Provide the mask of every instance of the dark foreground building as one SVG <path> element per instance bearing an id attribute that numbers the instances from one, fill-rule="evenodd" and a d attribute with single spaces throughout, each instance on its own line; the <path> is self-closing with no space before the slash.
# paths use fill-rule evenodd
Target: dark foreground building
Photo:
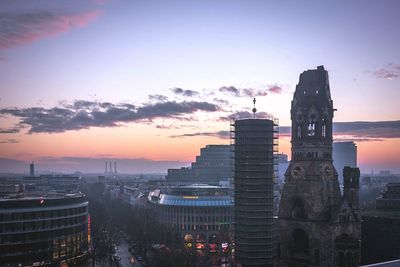
<path id="1" fill-rule="evenodd" d="M 376 210 L 363 212 L 362 217 L 362 264 L 370 264 L 387 261 L 396 260 L 400 258 L 400 183 L 388 183 L 385 192 L 376 201 Z"/>
<path id="2" fill-rule="evenodd" d="M 0 198 L 0 266 L 38 266 L 58 266 L 63 262 L 72 263 L 77 262 L 86 258 L 88 254 L 88 203 L 85 199 L 84 195 L 80 193 L 72 194 L 59 194 L 53 193 L 43 197 L 33 195 L 29 196 L 7 197 Z"/>
<path id="3" fill-rule="evenodd" d="M 273 187 L 274 165 L 274 153 L 277 152 L 276 142 L 277 124 L 273 120 L 265 119 L 245 119 L 235 121 L 234 126 L 234 155 L 235 161 L 234 176 L 235 198 L 234 214 L 235 258 L 238 266 L 272 266 L 275 255 L 275 240 L 276 232 L 274 228 L 273 207 Z"/>
<path id="4" fill-rule="evenodd" d="M 280 261 L 283 266 L 358 266 L 360 255 L 360 239 L 361 235 L 358 200 L 359 174 L 358 168 L 345 168 L 344 177 L 344 193 L 342 197 L 339 187 L 338 174 L 334 167 L 332 160 L 332 123 L 334 112 L 330 91 L 328 75 L 323 66 L 319 66 L 317 69 L 305 71 L 300 75 L 300 79 L 295 91 L 291 107 L 292 133 L 291 137 L 292 149 L 291 162 L 285 174 L 285 183 L 282 191 L 279 214 L 280 256 Z"/>

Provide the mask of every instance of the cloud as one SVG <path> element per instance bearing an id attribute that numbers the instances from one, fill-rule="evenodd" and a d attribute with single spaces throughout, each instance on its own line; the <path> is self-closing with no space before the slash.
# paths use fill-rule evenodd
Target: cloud
<path id="1" fill-rule="evenodd" d="M 92 11 L 75 14 L 67 14 L 51 11 L 34 11 L 36 12 L 14 13 L 0 13 L 0 50 L 9 49 L 18 46 L 30 44 L 40 39 L 71 31 L 72 29 L 85 27 L 102 13 L 99 11 Z"/>
<path id="2" fill-rule="evenodd" d="M 18 133 L 20 131 L 22 127 L 20 126 L 15 126 L 11 128 L 0 128 L 0 134 L 5 134 Z"/>
<path id="3" fill-rule="evenodd" d="M 156 125 L 156 128 L 159 129 L 179 129 L 179 127 L 175 125 Z"/>
<path id="4" fill-rule="evenodd" d="M 387 79 L 391 80 L 400 77 L 400 64 L 396 64 L 390 63 L 384 67 L 373 72 L 373 73 L 375 76 L 375 77 L 383 79 Z"/>
<path id="5" fill-rule="evenodd" d="M 275 85 L 270 87 L 267 89 L 270 93 L 273 93 L 278 94 L 282 93 L 283 90 L 282 87 Z"/>
<path id="6" fill-rule="evenodd" d="M 153 94 L 155 95 L 150 95 L 147 97 L 151 100 L 155 100 L 158 101 L 163 102 L 168 100 L 168 97 L 163 95 L 157 94 Z"/>
<path id="7" fill-rule="evenodd" d="M 226 100 L 218 98 L 214 98 L 213 101 L 223 105 L 229 105 L 230 104 L 228 100 Z"/>
<path id="8" fill-rule="evenodd" d="M 230 137 L 230 133 L 229 131 L 225 131 L 221 130 L 223 131 L 211 132 L 203 132 L 189 133 L 177 135 L 173 135 L 169 137 L 172 138 L 176 138 L 193 137 L 201 136 L 210 137 L 216 137 L 222 139 L 229 139 Z"/>
<path id="9" fill-rule="evenodd" d="M 333 124 L 334 132 L 334 141 L 352 141 L 357 142 L 380 141 L 389 138 L 400 138 L 400 121 L 380 121 L 376 122 L 337 122 Z M 216 132 L 196 132 L 170 136 L 172 138 L 187 137 L 206 136 L 217 137 L 223 139 L 229 139 L 229 131 L 218 131 Z M 233 118 L 251 118 L 252 114 L 249 112 L 238 112 L 226 117 L 219 118 L 223 121 L 229 120 L 227 121 L 233 120 Z M 291 134 L 291 126 L 279 126 L 279 136 L 282 138 L 290 138 Z M 268 118 L 269 114 L 266 113 L 262 115 Z"/>
<path id="10" fill-rule="evenodd" d="M 0 144 L 14 144 L 19 143 L 19 141 L 15 139 L 6 139 L 4 140 L 0 140 Z"/>
<path id="11" fill-rule="evenodd" d="M 276 85 L 272 85 L 265 89 L 244 88 L 242 89 L 232 86 L 224 86 L 220 88 L 219 89 L 220 92 L 227 93 L 236 97 L 249 97 L 266 96 L 270 93 L 276 94 L 280 94 L 283 90 L 281 86 Z"/>
<path id="12" fill-rule="evenodd" d="M 380 141 L 384 141 L 384 139 L 374 138 L 349 138 L 339 137 L 335 136 L 334 139 L 335 142 L 363 142 Z"/>
<path id="13" fill-rule="evenodd" d="M 357 121 L 353 122 L 337 122 L 333 123 L 334 138 L 338 140 L 343 140 L 347 139 L 357 141 L 377 141 L 381 139 L 390 138 L 400 138 L 400 121 L 378 121 L 374 122 L 362 121 Z M 290 137 L 291 133 L 291 126 L 279 126 L 279 135 L 283 137 L 284 136 Z"/>
<path id="14" fill-rule="evenodd" d="M 239 97 L 240 95 L 240 90 L 233 86 L 224 86 L 220 88 L 219 87 L 219 91 L 224 93 L 228 93 L 235 96 Z"/>
<path id="15" fill-rule="evenodd" d="M 371 138 L 400 138 L 400 121 L 379 121 L 375 122 L 359 121 L 354 122 L 338 122 L 333 124 L 334 135 L 351 135 L 356 137 Z"/>
<path id="16" fill-rule="evenodd" d="M 103 102 L 78 100 L 71 104 L 65 103 L 58 107 L 48 108 L 41 107 L 19 108 L 6 108 L 0 109 L 0 114 L 13 116 L 20 119 L 17 125 L 21 125 L 29 127 L 28 133 L 59 133 L 74 130 L 88 129 L 92 127 L 115 127 L 125 123 L 149 121 L 159 118 L 176 119 L 185 119 L 185 117 L 198 111 L 211 112 L 220 111 L 219 106 L 206 102 L 189 101 L 177 102 L 173 101 L 152 103 L 148 103 L 138 107 L 128 103 L 114 104 L 107 102 Z"/>
<path id="17" fill-rule="evenodd" d="M 185 96 L 190 97 L 195 96 L 199 94 L 199 92 L 191 90 L 186 90 L 179 88 L 173 88 L 170 90 L 176 94 Z"/>
<path id="18" fill-rule="evenodd" d="M 239 119 L 254 118 L 254 114 L 247 111 L 238 111 L 240 112 L 236 112 L 227 116 L 220 117 L 218 120 L 221 121 L 230 121 Z M 256 118 L 269 118 L 274 117 L 270 114 L 265 112 L 256 112 Z"/>
<path id="19" fill-rule="evenodd" d="M 268 95 L 268 91 L 266 90 L 260 90 L 252 89 L 246 88 L 248 89 L 242 89 L 241 92 L 240 96 L 253 97 L 260 96 L 264 96 Z"/>

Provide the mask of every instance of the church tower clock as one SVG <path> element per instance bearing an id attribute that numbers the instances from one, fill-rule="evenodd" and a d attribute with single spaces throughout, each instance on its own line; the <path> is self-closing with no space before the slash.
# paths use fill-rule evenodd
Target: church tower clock
<path id="1" fill-rule="evenodd" d="M 334 167 L 332 159 L 332 122 L 334 114 L 333 102 L 331 98 L 328 74 L 322 65 L 315 69 L 302 72 L 291 105 L 292 135 L 291 139 L 292 147 L 291 162 L 285 174 L 285 181 L 282 192 L 279 213 L 279 248 L 280 262 L 285 266 L 358 266 L 360 253 L 360 224 L 358 209 L 353 209 L 346 199 L 341 196 L 337 172 Z"/>

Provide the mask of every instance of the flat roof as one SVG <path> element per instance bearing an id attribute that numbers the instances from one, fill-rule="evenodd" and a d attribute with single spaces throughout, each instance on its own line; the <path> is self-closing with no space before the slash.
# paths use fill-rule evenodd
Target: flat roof
<path id="1" fill-rule="evenodd" d="M 215 189 L 220 188 L 220 186 L 216 186 L 207 184 L 191 184 L 187 185 L 184 185 L 176 187 L 175 189 L 180 188 L 217 188 Z"/>
<path id="2" fill-rule="evenodd" d="M 11 194 L 8 197 L 7 195 L 2 197 L 0 197 L 0 202 L 9 201 L 31 200 L 38 200 L 43 198 L 46 199 L 59 199 L 70 198 L 81 197 L 85 196 L 82 192 L 72 193 L 50 192 L 25 192 L 21 195 Z"/>
<path id="3" fill-rule="evenodd" d="M 181 206 L 187 206 L 208 207 L 231 206 L 233 206 L 233 198 L 229 196 L 183 196 L 171 195 L 161 194 L 159 199 L 158 204 L 162 205 Z"/>

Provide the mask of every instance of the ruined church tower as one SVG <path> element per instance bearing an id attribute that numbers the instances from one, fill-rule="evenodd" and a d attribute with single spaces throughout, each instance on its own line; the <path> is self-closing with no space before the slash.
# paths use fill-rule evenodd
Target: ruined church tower
<path id="1" fill-rule="evenodd" d="M 301 74 L 291 105 L 292 135 L 291 139 L 292 147 L 291 162 L 285 174 L 285 183 L 283 187 L 279 212 L 279 261 L 282 266 L 358 266 L 360 254 L 360 222 L 358 206 L 358 190 L 356 195 L 342 197 L 339 186 L 338 175 L 332 161 L 332 122 L 334 114 L 333 102 L 331 98 L 328 74 L 322 65 L 316 69 L 308 70 Z M 346 175 L 359 175 L 358 171 L 347 171 Z M 347 178 L 358 183 L 358 177 Z M 359 188 L 354 183 L 353 188 Z"/>

